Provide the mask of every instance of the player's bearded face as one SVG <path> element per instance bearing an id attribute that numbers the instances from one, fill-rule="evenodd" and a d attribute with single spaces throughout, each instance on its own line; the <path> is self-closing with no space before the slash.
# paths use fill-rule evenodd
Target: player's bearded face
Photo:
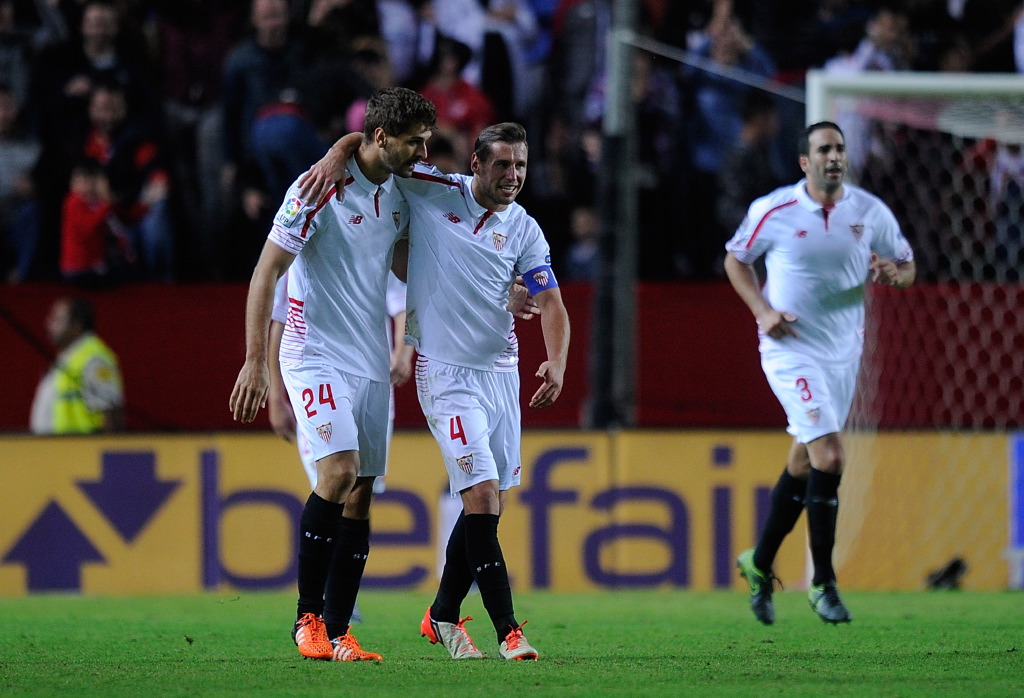
<path id="1" fill-rule="evenodd" d="M 394 137 L 388 137 L 383 147 L 381 157 L 388 170 L 397 176 L 406 177 L 411 176 L 415 164 L 425 159 L 427 154 L 426 143 L 432 132 L 427 129 L 420 130 L 415 129 L 411 132 Z"/>
<path id="2" fill-rule="evenodd" d="M 474 153 L 471 162 L 474 177 L 473 193 L 481 205 L 493 210 L 502 210 L 514 201 L 525 181 L 528 149 L 526 143 L 518 143 L 512 144 L 500 142 L 492 145 L 487 160 L 482 160 Z"/>
<path id="3" fill-rule="evenodd" d="M 803 168 L 808 177 L 813 179 L 818 188 L 828 191 L 834 191 L 841 187 L 844 179 L 848 164 L 848 159 L 844 139 L 838 132 L 831 129 L 820 129 L 811 134 L 809 141 L 809 153 L 806 158 Z"/>

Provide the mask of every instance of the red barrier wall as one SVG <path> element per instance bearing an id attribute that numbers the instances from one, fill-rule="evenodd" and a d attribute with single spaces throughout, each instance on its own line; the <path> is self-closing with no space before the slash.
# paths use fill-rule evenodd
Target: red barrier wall
<path id="1" fill-rule="evenodd" d="M 201 284 L 197 285 L 144 285 L 86 293 L 96 304 L 99 334 L 115 349 L 122 362 L 128 404 L 127 425 L 131 430 L 211 431 L 249 429 L 233 423 L 226 403 L 244 356 L 243 313 L 247 287 L 242 284 Z M 646 427 L 784 427 L 785 419 L 759 368 L 753 319 L 727 283 L 702 284 L 646 284 L 639 287 L 637 355 L 637 424 Z M 920 427 L 963 426 L 962 420 L 942 405 L 941 384 L 963 369 L 963 357 L 938 343 L 961 318 L 978 324 L 978 308 L 994 301 L 975 292 L 976 302 L 963 301 L 963 290 L 940 286 L 916 286 L 893 299 L 883 297 L 879 349 L 887 367 L 877 397 L 885 427 Z M 42 322 L 52 301 L 68 289 L 55 284 L 0 287 L 0 431 L 26 431 L 34 388 L 49 362 L 30 341 L 46 345 Z M 592 294 L 589 285 L 566 284 L 561 288 L 571 317 L 573 335 L 564 392 L 555 406 L 541 410 L 523 408 L 525 426 L 579 427 L 588 396 L 588 356 Z M 993 364 L 990 373 L 1010 374 L 1011 384 L 1020 387 L 1020 374 L 1006 361 L 1022 354 L 1024 331 L 1020 313 L 1005 311 L 984 321 L 993 325 L 978 342 L 997 335 L 1003 350 L 984 360 Z M 533 373 L 545 356 L 539 322 L 519 322 L 524 406 L 539 384 Z M 974 426 L 1024 425 L 1024 406 L 1016 395 L 992 402 L 999 414 Z M 398 388 L 396 427 L 423 427 L 412 384 Z M 1024 291 L 1012 286 L 994 299 L 1006 308 L 1024 302 Z M 265 411 L 257 420 L 256 428 L 267 428 Z M 917 318 L 911 328 L 902 318 Z"/>

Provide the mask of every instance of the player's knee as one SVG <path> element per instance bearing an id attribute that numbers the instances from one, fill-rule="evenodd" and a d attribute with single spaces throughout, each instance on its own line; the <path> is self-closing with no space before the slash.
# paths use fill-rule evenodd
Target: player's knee
<path id="1" fill-rule="evenodd" d="M 351 452 L 342 452 L 344 453 L 333 454 L 317 461 L 318 480 L 317 489 L 319 495 L 332 501 L 341 502 L 346 500 L 356 483 L 358 470 L 358 459 L 350 456 Z"/>
<path id="2" fill-rule="evenodd" d="M 460 492 L 464 506 L 465 514 L 500 514 L 500 505 L 497 480 L 488 480 L 474 485 Z"/>
<path id="3" fill-rule="evenodd" d="M 810 456 L 810 463 L 816 470 L 836 475 L 841 475 L 843 471 L 845 456 L 842 444 L 837 434 L 828 434 L 808 444 L 808 452 Z"/>

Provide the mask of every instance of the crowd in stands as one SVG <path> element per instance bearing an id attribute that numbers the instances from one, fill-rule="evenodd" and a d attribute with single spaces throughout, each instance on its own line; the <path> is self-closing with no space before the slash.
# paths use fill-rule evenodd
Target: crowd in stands
<path id="1" fill-rule="evenodd" d="M 63 279 L 82 285 L 145 281 L 248 280 L 286 186 L 343 134 L 360 128 L 364 101 L 377 88 L 398 84 L 419 90 L 438 106 L 439 127 L 428 145 L 431 161 L 445 171 L 466 170 L 477 130 L 494 121 L 515 120 L 525 124 L 531 140 L 530 175 L 521 201 L 544 227 L 568 280 L 592 278 L 596 266 L 600 203 L 597 190 L 603 167 L 601 129 L 606 61 L 605 37 L 613 19 L 613 0 L 0 0 L 0 270 L 7 282 Z M 808 69 L 1016 72 L 1024 68 L 1024 2 L 1008 0 L 638 0 L 640 33 L 722 69 L 711 71 L 637 51 L 631 89 L 641 147 L 636 172 L 640 189 L 640 276 L 648 280 L 718 278 L 724 241 L 731 236 L 747 198 L 798 176 L 794 134 L 803 124 L 803 107 L 728 77 L 729 70 L 800 88 Z"/>

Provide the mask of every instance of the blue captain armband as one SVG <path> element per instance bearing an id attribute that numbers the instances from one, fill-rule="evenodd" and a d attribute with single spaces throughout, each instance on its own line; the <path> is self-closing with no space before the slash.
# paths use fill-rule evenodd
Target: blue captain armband
<path id="1" fill-rule="evenodd" d="M 546 265 L 542 265 L 522 274 L 524 283 L 531 296 L 536 296 L 541 292 L 550 289 L 558 287 L 558 283 L 550 267 Z"/>

